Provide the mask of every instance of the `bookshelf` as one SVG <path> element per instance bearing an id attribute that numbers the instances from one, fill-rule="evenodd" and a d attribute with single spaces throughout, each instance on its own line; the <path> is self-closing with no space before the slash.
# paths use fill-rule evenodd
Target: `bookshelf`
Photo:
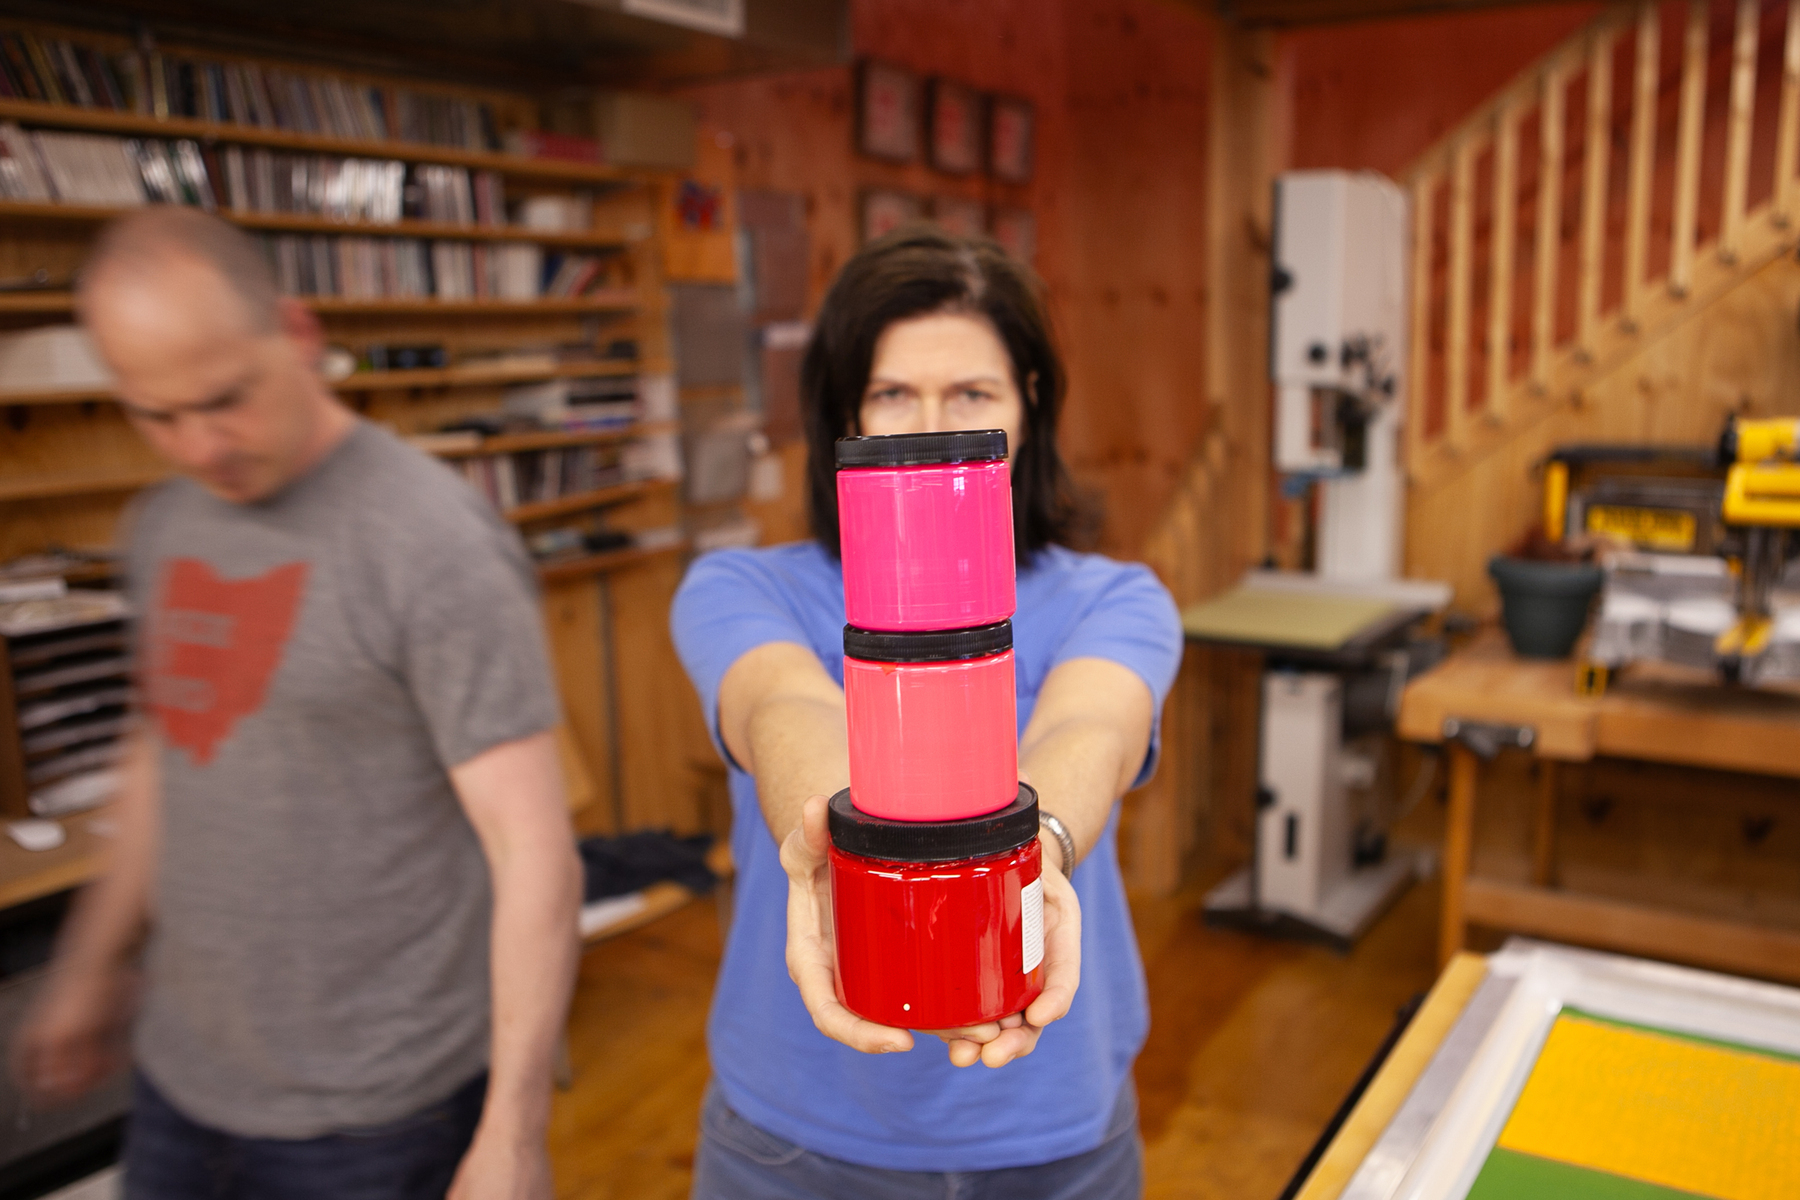
<path id="1" fill-rule="evenodd" d="M 625 483 L 578 493 L 553 500 L 517 505 L 503 510 L 502 515 L 513 524 L 524 525 L 557 517 L 635 500 L 653 493 L 673 490 L 677 485 L 673 481 L 648 480 Z"/>
<path id="2" fill-rule="evenodd" d="M 628 549 L 547 562 L 540 564 L 538 570 L 540 581 L 549 584 L 571 581 L 620 569 L 635 564 L 658 558 L 680 558 L 691 547 L 684 541 L 666 546 Z"/>
<path id="3" fill-rule="evenodd" d="M 636 362 L 603 361 L 559 364 L 543 367 L 498 364 L 428 369 L 361 371 L 331 384 L 334 391 L 345 395 L 394 390 L 473 388 L 527 382 L 537 382 L 555 378 L 626 377 L 639 374 Z M 112 401 L 117 397 L 108 389 L 73 389 L 56 391 L 0 391 L 0 408 L 14 406 L 31 407 L 88 404 Z"/>
<path id="4" fill-rule="evenodd" d="M 37 101 L 0 98 L 0 121 L 11 120 L 25 126 L 127 135 L 181 138 L 319 154 L 386 159 L 488 170 L 522 181 L 595 187 L 633 187 L 676 178 L 675 172 L 635 168 L 621 168 L 599 163 L 468 150 L 434 144 L 394 140 L 353 139 L 260 128 L 229 123 L 82 108 Z"/>
<path id="5" fill-rule="evenodd" d="M 483 438 L 472 446 L 433 450 L 438 457 L 449 459 L 580 446 L 601 445 L 644 437 L 679 432 L 679 424 L 674 422 L 639 423 L 619 429 L 606 430 L 505 434 Z"/>
<path id="6" fill-rule="evenodd" d="M 266 240 L 327 238 L 334 249 L 351 239 L 495 256 L 535 245 L 545 258 L 600 260 L 604 270 L 569 289 L 583 294 L 521 298 L 440 298 L 421 296 L 299 295 L 321 321 L 327 342 L 367 362 L 374 347 L 434 346 L 447 360 L 445 367 L 360 371 L 329 386 L 361 415 L 411 437 L 497 413 L 510 386 L 558 380 L 657 378 L 674 374 L 662 260 L 678 173 L 393 138 L 368 138 L 0 97 L 0 120 L 27 131 L 198 143 L 210 182 L 236 151 L 404 163 L 409 187 L 431 167 L 470 171 L 482 223 L 424 218 L 447 214 L 408 203 L 338 211 L 408 215 L 398 220 L 342 219 L 281 204 L 231 207 L 215 187 L 220 216 Z M 501 511 L 537 551 L 544 621 L 571 739 L 600 794 L 575 820 L 586 833 L 659 826 L 690 833 L 705 826 L 688 777 L 686 748 L 669 753 L 670 728 L 688 720 L 692 698 L 667 637 L 667 610 L 689 549 L 680 481 L 626 466 L 629 454 L 666 447 L 682 428 L 662 412 L 626 427 L 508 432 L 439 451 L 439 457 L 466 475 L 489 459 L 541 464 L 545 488 L 516 491 L 537 498 Z M 119 514 L 134 491 L 166 478 L 103 386 L 0 392 L 0 562 L 55 546 L 94 548 L 115 543 Z M 0 282 L 45 277 L 61 288 L 0 291 L 0 331 L 68 323 L 75 313 L 68 285 L 98 227 L 127 210 L 122 204 L 0 199 Z M 497 132 L 533 130 L 543 98 L 523 91 L 434 83 L 331 64 L 242 57 L 264 70 L 337 77 L 360 86 L 475 102 L 491 110 Z M 135 44 L 96 32 L 0 18 L 0 31 L 21 29 L 124 53 Z M 542 197 L 572 207 L 578 218 L 553 231 L 528 225 L 526 206 Z M 70 584 L 107 582 L 116 567 L 71 565 Z M 162 43 L 160 52 L 225 64 L 229 54 Z M 601 550 L 623 532 L 645 542 Z"/>
<path id="7" fill-rule="evenodd" d="M 615 234 L 600 232 L 539 230 L 520 226 L 468 224 L 407 219 L 389 222 L 342 220 L 298 214 L 244 212 L 221 208 L 216 214 L 240 227 L 256 231 L 365 236 L 404 237 L 439 240 L 535 243 L 548 247 L 621 252 L 627 243 Z M 126 207 L 11 201 L 0 201 L 0 221 L 21 222 L 67 221 L 71 223 L 100 224 L 132 210 Z"/>
<path id="8" fill-rule="evenodd" d="M 371 298 L 303 296 L 298 298 L 321 317 L 336 315 L 398 315 L 405 316 L 458 315 L 503 316 L 629 312 L 638 307 L 640 297 L 636 289 L 610 289 L 603 293 L 577 297 L 532 300 L 405 298 Z M 68 291 L 36 291 L 17 293 L 0 293 L 0 312 L 33 315 L 70 315 L 74 310 L 74 296 Z"/>

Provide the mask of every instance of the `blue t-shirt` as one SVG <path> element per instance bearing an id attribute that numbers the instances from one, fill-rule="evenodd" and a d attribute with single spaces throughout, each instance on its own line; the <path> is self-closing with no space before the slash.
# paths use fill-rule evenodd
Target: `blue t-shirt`
<path id="1" fill-rule="evenodd" d="M 1118 1093 L 1148 1031 L 1147 994 L 1116 853 L 1117 809 L 1072 878 L 1082 908 L 1082 982 L 1068 1016 L 1046 1028 L 1033 1054 L 998 1069 L 953 1067 L 937 1037 L 918 1035 L 911 1053 L 867 1056 L 823 1036 L 812 1022 L 785 967 L 787 880 L 750 776 L 730 766 L 737 901 L 707 1031 L 715 1080 L 731 1107 L 755 1125 L 811 1151 L 863 1165 L 900 1170 L 973 1171 L 1036 1164 L 1087 1152 L 1099 1144 Z M 774 641 L 809 646 L 841 686 L 845 612 L 841 565 L 813 541 L 765 549 L 716 551 L 694 562 L 679 590 L 671 613 L 674 638 L 718 744 L 718 689 L 725 673 L 744 653 Z M 1167 591 L 1147 568 L 1051 547 L 1019 573 L 1014 629 L 1019 729 L 1023 732 L 1046 674 L 1062 661 L 1086 657 L 1108 658 L 1136 672 L 1152 690 L 1157 714 L 1177 671 L 1182 643 L 1178 615 Z M 1155 728 L 1137 784 L 1150 777 L 1159 743 Z"/>

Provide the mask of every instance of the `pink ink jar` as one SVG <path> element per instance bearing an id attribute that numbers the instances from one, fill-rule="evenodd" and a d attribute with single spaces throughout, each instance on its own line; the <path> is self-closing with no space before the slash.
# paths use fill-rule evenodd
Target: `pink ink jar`
<path id="1" fill-rule="evenodd" d="M 872 816 L 897 821 L 955 821 L 995 812 L 1014 801 L 1018 788 L 1016 691 L 1010 620 L 971 629 L 924 633 L 876 633 L 847 626 L 844 631 L 844 687 L 848 720 L 850 795 L 856 808 Z"/>
<path id="2" fill-rule="evenodd" d="M 924 631 L 988 625 L 1010 617 L 1015 609 L 1013 514 L 1005 431 L 987 430 L 843 438 L 836 442 L 839 524 L 848 624 L 871 631 Z"/>
<path id="3" fill-rule="evenodd" d="M 886 1025 L 923 1030 L 952 1029 L 994 1020 L 1024 1010 L 1044 989 L 1044 938 L 1042 864 L 1036 793 L 1027 785 L 1016 784 L 1014 800 L 1000 811 L 981 818 L 948 823 L 895 822 L 869 816 L 851 803 L 849 792 L 839 792 L 829 804 L 830 864 L 838 997 L 852 1012 Z"/>

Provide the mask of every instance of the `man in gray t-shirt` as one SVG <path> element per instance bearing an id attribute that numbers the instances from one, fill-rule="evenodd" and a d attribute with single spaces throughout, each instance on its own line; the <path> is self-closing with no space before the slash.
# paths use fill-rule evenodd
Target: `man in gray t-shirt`
<path id="1" fill-rule="evenodd" d="M 61 942 L 57 978 L 25 1032 L 18 1057 L 27 1084 L 46 1096 L 75 1094 L 105 1071 L 107 1034 L 119 1026 L 124 973 L 143 935 L 144 984 L 131 1043 L 138 1071 L 125 1167 L 129 1200 L 211 1195 L 548 1200 L 545 1137 L 553 1056 L 573 977 L 580 884 L 552 735 L 559 713 L 538 619 L 533 572 L 515 533 L 447 469 L 344 410 L 318 377 L 319 327 L 304 307 L 278 297 L 258 252 L 237 230 L 187 209 L 130 216 L 104 234 L 82 284 L 81 312 L 115 373 L 126 415 L 182 476 L 140 499 L 129 520 L 129 575 L 137 614 L 143 721 L 128 751 L 111 868 L 82 899 Z"/>

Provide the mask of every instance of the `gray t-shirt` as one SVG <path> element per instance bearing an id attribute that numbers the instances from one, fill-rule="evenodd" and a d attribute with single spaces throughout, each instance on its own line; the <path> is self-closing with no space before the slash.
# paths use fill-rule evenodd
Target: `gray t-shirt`
<path id="1" fill-rule="evenodd" d="M 488 1057 L 490 883 L 480 847 L 446 772 L 499 744 L 550 729 L 559 718 L 530 565 L 516 534 L 449 470 L 379 428 L 361 423 L 310 473 L 265 502 L 236 506 L 183 479 L 159 487 L 138 505 L 131 524 L 129 569 L 137 611 L 145 707 L 160 737 L 163 820 L 144 1002 L 134 1041 L 139 1064 L 176 1106 L 201 1123 L 240 1135 L 297 1138 L 390 1122 L 443 1098 L 482 1069 Z"/>

